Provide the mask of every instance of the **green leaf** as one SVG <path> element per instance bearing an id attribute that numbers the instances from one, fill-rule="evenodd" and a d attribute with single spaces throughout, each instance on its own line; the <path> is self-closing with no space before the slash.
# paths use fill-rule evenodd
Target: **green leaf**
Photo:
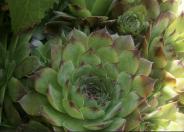
<path id="1" fill-rule="evenodd" d="M 164 35 L 166 39 L 178 39 L 180 35 L 184 34 L 183 33 L 184 27 L 184 16 L 182 15 L 181 15 L 175 19 L 169 26 L 166 31 Z"/>
<path id="2" fill-rule="evenodd" d="M 82 119 L 83 120 L 84 119 L 83 115 L 79 109 L 78 109 L 74 103 L 74 102 L 71 101 L 66 99 L 63 99 L 63 105 L 65 110 L 70 116 L 75 118 L 78 119 Z"/>
<path id="3" fill-rule="evenodd" d="M 126 125 L 125 130 L 126 131 L 132 131 L 141 124 L 140 113 L 137 109 L 136 111 L 132 113 L 132 114 L 127 117 Z"/>
<path id="4" fill-rule="evenodd" d="M 140 64 L 139 68 L 137 72 L 137 74 L 141 74 L 147 76 L 149 76 L 150 72 L 151 74 L 152 66 L 153 62 L 150 62 L 150 61 L 143 58 L 140 58 Z"/>
<path id="5" fill-rule="evenodd" d="M 136 51 L 123 51 L 120 55 L 119 61 L 120 59 L 119 67 L 120 71 L 129 73 L 131 74 L 135 74 L 138 69 L 139 65 L 139 62 L 138 57 Z"/>
<path id="6" fill-rule="evenodd" d="M 39 93 L 46 95 L 48 88 L 50 84 L 59 89 L 58 87 L 59 87 L 56 78 L 57 80 L 57 75 L 56 71 L 52 70 L 54 69 L 49 68 L 45 68 L 43 69 L 42 69 L 40 74 L 38 78 L 36 79 L 35 86 L 35 90 Z"/>
<path id="7" fill-rule="evenodd" d="M 86 7 L 86 1 L 84 0 L 72 0 L 71 3 L 74 4 L 79 5 L 83 7 Z"/>
<path id="8" fill-rule="evenodd" d="M 104 131 L 116 131 L 121 130 L 121 127 L 123 129 L 125 125 L 126 121 L 125 119 L 121 118 L 115 118 L 113 122 L 108 128 L 104 129 Z"/>
<path id="9" fill-rule="evenodd" d="M 143 118 L 146 119 L 172 119 L 170 120 L 175 119 L 176 114 L 175 116 L 175 114 L 177 110 L 177 108 L 176 104 L 177 106 L 176 102 L 171 102 L 173 103 L 166 104 L 162 106 L 161 106 L 156 110 L 148 114 Z"/>
<path id="10" fill-rule="evenodd" d="M 69 8 L 73 15 L 78 17 L 82 17 L 83 18 L 91 16 L 91 12 L 87 9 L 84 7 L 79 6 L 81 5 L 69 5 Z"/>
<path id="11" fill-rule="evenodd" d="M 51 44 L 51 58 L 52 68 L 56 70 L 58 70 L 61 62 L 62 54 L 62 50 L 61 52 L 62 48 L 62 42 L 60 38 L 56 38 L 54 39 L 50 42 Z"/>
<path id="12" fill-rule="evenodd" d="M 73 42 L 75 43 L 69 44 L 67 45 L 63 52 L 63 57 L 64 61 L 68 61 L 71 60 L 75 66 L 76 65 L 79 63 L 79 58 L 81 54 L 85 52 L 85 48 L 83 44 L 77 42 Z"/>
<path id="13" fill-rule="evenodd" d="M 145 5 L 148 11 L 148 15 L 151 19 L 155 19 L 159 16 L 160 12 L 160 8 L 159 4 L 157 0 L 148 0 L 150 1 L 144 0 Z"/>
<path id="14" fill-rule="evenodd" d="M 132 86 L 135 91 L 136 89 L 137 94 L 142 97 L 146 97 L 150 95 L 152 92 L 154 88 L 155 80 L 153 80 L 153 79 L 143 75 L 139 75 L 141 76 L 136 76 L 133 81 L 133 85 L 132 83 L 133 86 Z"/>
<path id="15" fill-rule="evenodd" d="M 106 112 L 106 114 L 104 120 L 108 120 L 112 118 L 120 111 L 123 106 L 121 102 L 117 103 L 116 105 L 112 104 L 112 105 L 114 105 L 109 108 L 108 109 Z"/>
<path id="16" fill-rule="evenodd" d="M 167 65 L 167 61 L 166 54 L 164 48 L 164 43 L 161 39 L 160 37 L 155 37 L 151 43 L 150 44 L 149 50 L 150 54 L 149 55 L 151 59 L 152 60 L 153 60 L 155 66 L 159 68 L 162 68 L 166 66 Z"/>
<path id="17" fill-rule="evenodd" d="M 48 88 L 47 97 L 49 102 L 52 106 L 54 108 L 60 112 L 64 112 L 64 109 L 62 103 L 63 95 L 61 90 L 58 90 L 58 88 L 56 88 L 51 85 L 50 84 Z"/>
<path id="18" fill-rule="evenodd" d="M 82 95 L 77 87 L 78 86 L 73 86 L 70 92 L 70 95 L 71 99 L 77 106 L 78 107 L 80 108 L 84 106 L 84 96 Z"/>
<path id="19" fill-rule="evenodd" d="M 106 121 L 100 122 L 96 122 L 87 124 L 87 122 L 84 126 L 84 128 L 91 130 L 100 130 L 105 128 L 110 125 L 113 121 L 114 120 L 108 120 Z"/>
<path id="20" fill-rule="evenodd" d="M 117 80 L 117 82 L 120 86 L 123 91 L 123 92 L 128 93 L 130 92 L 132 84 L 132 78 L 130 74 L 123 72 L 122 72 L 118 75 Z"/>
<path id="21" fill-rule="evenodd" d="M 97 16 L 102 16 L 107 14 L 109 10 L 109 9 L 111 6 L 113 0 L 96 0 L 93 5 L 92 9 L 91 13 L 92 11 L 92 15 Z"/>
<path id="22" fill-rule="evenodd" d="M 102 110 L 95 107 L 82 107 L 80 110 L 84 116 L 85 119 L 96 119 L 101 117 L 105 115 L 105 112 Z"/>
<path id="23" fill-rule="evenodd" d="M 134 111 L 139 104 L 139 102 L 138 104 L 139 99 L 138 95 L 135 94 L 135 92 L 132 92 L 130 93 L 126 96 L 123 97 L 122 102 L 123 106 L 120 112 L 120 116 L 123 117 L 125 117 Z"/>
<path id="24" fill-rule="evenodd" d="M 26 58 L 17 66 L 16 67 L 14 73 L 14 74 L 17 78 L 21 78 L 36 71 L 41 65 L 41 64 L 38 58 L 34 56 L 30 56 Z"/>
<path id="25" fill-rule="evenodd" d="M 184 92 L 184 87 L 183 86 L 184 82 L 184 78 L 177 78 L 176 83 L 176 91 L 179 92 Z"/>
<path id="26" fill-rule="evenodd" d="M 110 35 L 107 31 L 106 29 L 101 29 L 103 30 L 99 30 L 94 32 L 90 34 L 88 42 L 89 47 L 92 48 L 97 49 L 103 47 L 112 45 L 112 39 Z"/>
<path id="27" fill-rule="evenodd" d="M 29 123 L 24 125 L 21 131 L 24 132 L 32 132 L 36 131 L 43 132 L 52 132 L 48 129 L 50 128 L 48 128 L 39 122 L 31 120 Z"/>
<path id="28" fill-rule="evenodd" d="M 97 65 L 101 63 L 101 61 L 100 57 L 94 54 L 93 54 L 86 52 L 86 53 L 82 55 L 80 59 L 80 63 L 88 64 L 93 65 Z"/>
<path id="29" fill-rule="evenodd" d="M 20 125 L 21 121 L 22 123 L 21 118 L 18 112 L 14 106 L 12 101 L 11 100 L 9 96 L 6 96 L 5 99 L 4 104 L 4 108 L 7 119 L 10 123 L 10 124 L 15 126 Z"/>
<path id="30" fill-rule="evenodd" d="M 52 8 L 53 4 L 54 4 L 55 0 L 17 0 L 19 1 L 11 0 L 6 0 L 8 4 L 10 12 L 11 21 L 13 30 L 15 32 L 19 32 L 23 30 L 28 29 L 41 21 L 41 19 L 45 16 L 45 12 L 50 8 Z"/>
<path id="31" fill-rule="evenodd" d="M 70 40 L 68 41 L 72 43 L 73 41 L 78 42 L 80 42 L 84 44 L 86 49 L 87 47 L 87 43 L 88 39 L 87 35 L 83 32 L 79 30 L 75 29 L 73 29 L 68 36 L 70 37 L 68 39 Z"/>
<path id="32" fill-rule="evenodd" d="M 151 40 L 156 37 L 162 33 L 163 33 L 163 32 L 167 27 L 169 24 L 171 18 L 173 14 L 172 15 L 169 11 L 169 13 L 164 13 L 159 16 L 157 22 L 153 25 L 151 35 Z"/>
<path id="33" fill-rule="evenodd" d="M 15 102 L 17 101 L 26 94 L 26 90 L 22 83 L 18 80 L 15 78 L 11 78 L 11 79 L 8 84 L 8 93 L 12 100 Z"/>
<path id="34" fill-rule="evenodd" d="M 43 96 L 39 94 L 35 93 L 30 93 L 26 95 L 22 98 L 20 99 L 22 100 L 19 100 L 20 105 L 21 105 L 25 112 L 33 116 L 39 116 L 41 115 L 41 111 L 43 108 L 43 107 L 47 102 L 46 98 Z"/>
<path id="35" fill-rule="evenodd" d="M 117 53 L 113 48 L 109 47 L 101 47 L 103 48 L 99 48 L 96 52 L 97 54 L 101 59 L 101 61 L 106 61 L 110 63 L 117 63 L 118 61 L 118 57 Z"/>
<path id="36" fill-rule="evenodd" d="M 184 44 L 183 46 L 184 40 L 179 40 L 181 41 L 177 41 L 174 45 L 173 43 L 173 46 L 176 52 L 182 52 L 183 54 L 184 50 Z"/>
<path id="37" fill-rule="evenodd" d="M 60 69 L 57 76 L 57 80 L 61 87 L 65 87 L 67 80 L 70 80 L 75 67 L 74 66 L 72 62 L 70 61 L 66 62 L 65 62 Z"/>
<path id="38" fill-rule="evenodd" d="M 43 105 L 45 106 L 42 106 L 42 111 L 40 111 L 40 114 L 51 124 L 55 126 L 61 127 L 62 125 L 63 127 L 63 124 L 66 119 L 65 120 L 66 116 L 59 112 L 55 110 L 51 107 L 47 105 Z"/>
<path id="39" fill-rule="evenodd" d="M 180 0 L 176 0 L 172 1 L 173 0 L 166 0 L 168 1 L 163 1 L 165 2 L 161 3 L 160 8 L 161 8 L 161 12 L 169 12 L 167 11 L 172 12 L 177 15 L 178 11 L 179 3 L 180 5 Z"/>
<path id="40" fill-rule="evenodd" d="M 113 47 L 114 45 L 116 49 L 120 54 L 122 51 L 123 50 L 134 50 L 135 48 L 134 40 L 133 39 L 131 35 L 126 35 L 124 36 L 120 36 L 114 40 L 114 42 Z"/>
<path id="41" fill-rule="evenodd" d="M 112 79 L 116 80 L 117 79 L 118 71 L 115 65 L 114 64 L 106 63 L 103 67 L 106 73 L 106 75 Z"/>
<path id="42" fill-rule="evenodd" d="M 178 78 L 183 78 L 184 76 L 184 71 L 183 73 L 184 70 L 183 65 L 184 67 L 184 62 L 180 60 L 176 60 L 172 61 L 169 61 L 166 67 L 167 71 L 168 71 L 173 75 Z"/>
<path id="43" fill-rule="evenodd" d="M 16 62 L 16 64 L 20 64 L 25 58 L 29 56 L 30 52 L 29 42 L 32 36 L 32 34 L 33 33 L 30 32 L 26 33 L 16 36 L 18 39 L 15 50 L 16 51 L 11 54 L 12 58 L 14 58 L 14 59 Z M 14 44 L 13 40 L 10 41 L 12 41 L 10 45 L 11 45 L 13 42 Z M 11 50 L 11 46 L 10 46 L 10 50 Z"/>

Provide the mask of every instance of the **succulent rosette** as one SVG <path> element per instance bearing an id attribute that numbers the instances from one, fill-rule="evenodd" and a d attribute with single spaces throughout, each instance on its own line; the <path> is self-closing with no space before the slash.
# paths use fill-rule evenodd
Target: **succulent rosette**
<path id="1" fill-rule="evenodd" d="M 147 12 L 145 6 L 141 5 L 140 5 L 129 9 L 129 10 L 125 12 L 121 15 L 118 17 L 117 22 L 117 29 L 119 32 L 119 33 L 123 34 L 127 34 L 138 35 L 145 30 L 148 25 L 148 23 L 146 19 Z"/>
<path id="2" fill-rule="evenodd" d="M 82 32 L 75 29 L 69 34 L 67 43 L 60 48 L 53 48 L 56 50 L 51 50 L 51 56 L 55 56 L 61 54 L 59 61 L 57 61 L 59 65 L 54 65 L 57 63 L 51 61 L 50 66 L 46 66 L 27 78 L 30 81 L 34 81 L 33 85 L 26 85 L 34 88 L 20 99 L 18 101 L 27 114 L 34 116 L 41 116 L 46 122 L 50 124 L 56 129 L 62 127 L 70 131 L 103 131 L 132 130 L 139 129 L 141 122 L 140 118 L 141 114 L 138 109 L 139 105 L 146 102 L 148 97 L 151 95 L 154 88 L 155 81 L 149 77 L 153 63 L 141 57 L 135 47 L 132 37 L 129 35 L 123 36 L 111 35 L 104 29 L 92 33 L 88 36 Z M 24 85 L 29 84 L 24 82 Z M 58 47 L 56 45 L 52 47 Z"/>

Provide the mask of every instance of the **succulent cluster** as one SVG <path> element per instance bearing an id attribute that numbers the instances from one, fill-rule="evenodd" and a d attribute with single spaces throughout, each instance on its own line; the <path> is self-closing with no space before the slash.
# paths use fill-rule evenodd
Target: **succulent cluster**
<path id="1" fill-rule="evenodd" d="M 25 4 L 24 8 L 29 15 L 22 17 L 26 18 L 30 21 L 25 21 L 25 25 L 21 25 L 22 20 L 17 24 L 15 9 L 20 17 L 23 11 L 18 8 L 20 3 L 24 3 L 26 0 L 20 0 L 19 4 L 10 0 L 2 1 L 0 4 L 0 29 L 3 33 L 0 37 L 0 131 L 5 132 L 31 132 L 35 131 L 46 132 L 67 132 L 84 131 L 84 132 L 109 131 L 184 131 L 184 21 L 184 13 L 179 14 L 178 11 L 180 0 L 74 0 L 47 0 L 43 1 L 43 5 L 38 5 L 38 1 L 34 0 Z M 36 2 L 40 16 L 36 16 L 34 11 L 33 15 L 25 9 L 30 6 L 32 10 Z M 43 14 L 48 11 L 43 19 Z M 48 8 L 52 8 L 49 12 Z"/>

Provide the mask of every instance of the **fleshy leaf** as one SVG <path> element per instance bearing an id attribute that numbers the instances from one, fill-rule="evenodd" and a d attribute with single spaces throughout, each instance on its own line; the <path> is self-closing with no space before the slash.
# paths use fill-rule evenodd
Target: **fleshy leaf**
<path id="1" fill-rule="evenodd" d="M 129 74 L 125 72 L 122 72 L 118 75 L 117 82 L 121 87 L 123 91 L 123 92 L 127 93 L 131 90 L 132 82 L 132 78 Z"/>
<path id="2" fill-rule="evenodd" d="M 18 101 L 18 100 L 26 94 L 26 89 L 20 81 L 15 78 L 11 78 L 11 79 L 8 84 L 8 91 L 9 95 L 14 102 Z"/>
<path id="3" fill-rule="evenodd" d="M 153 61 L 158 68 L 162 68 L 166 66 L 167 65 L 167 61 L 166 54 L 164 50 L 164 44 L 161 38 L 157 37 L 156 38 L 155 37 L 150 45 L 149 52 L 150 50 L 150 56 Z"/>
<path id="4" fill-rule="evenodd" d="M 160 6 L 157 0 L 152 0 L 146 1 L 148 0 L 144 0 L 144 4 L 145 4 L 148 11 L 148 16 L 153 19 L 155 19 L 159 16 L 160 12 Z"/>
<path id="5" fill-rule="evenodd" d="M 46 105 L 45 105 L 41 107 L 41 111 L 40 115 L 41 115 L 51 124 L 55 126 L 61 127 L 62 125 L 63 127 L 64 121 L 64 120 L 68 117 L 59 112 L 53 109 L 53 108 Z"/>
<path id="6" fill-rule="evenodd" d="M 99 48 L 107 46 L 112 45 L 112 39 L 110 35 L 107 31 L 106 29 L 101 29 L 103 30 L 99 30 L 97 31 L 92 33 L 89 37 L 88 44 L 90 48 L 98 49 Z"/>
<path id="7" fill-rule="evenodd" d="M 120 36 L 114 40 L 113 46 L 114 46 L 119 53 L 121 53 L 123 49 L 124 50 L 134 50 L 135 48 L 134 42 L 133 39 L 131 35 L 127 35 L 123 36 Z"/>
<path id="8" fill-rule="evenodd" d="M 62 90 L 60 89 L 59 91 L 58 88 L 53 87 L 50 83 L 48 87 L 47 97 L 49 102 L 52 106 L 52 107 L 61 112 L 64 112 L 64 109 L 62 103 L 63 95 L 62 94 Z"/>
<path id="9" fill-rule="evenodd" d="M 113 123 L 107 128 L 103 130 L 106 131 L 117 131 L 122 130 L 123 132 L 126 122 L 126 120 L 122 118 L 114 118 L 114 119 Z"/>
<path id="10" fill-rule="evenodd" d="M 102 110 L 98 108 L 94 107 L 84 107 L 80 108 L 80 110 L 82 113 L 85 119 L 96 119 L 101 117 L 105 115 L 105 112 Z"/>
<path id="11" fill-rule="evenodd" d="M 176 33 L 174 34 L 179 34 L 183 33 L 184 21 L 184 17 L 182 14 L 178 17 L 171 23 L 166 31 L 166 35 L 168 36 L 172 34 L 174 32 Z"/>
<path id="12" fill-rule="evenodd" d="M 159 16 L 157 21 L 155 25 L 152 27 L 151 38 L 152 39 L 156 37 L 162 33 L 163 33 L 163 32 L 167 27 L 169 24 L 171 18 L 173 14 L 172 14 L 168 12 L 166 13 L 160 14 L 160 16 Z"/>
<path id="13" fill-rule="evenodd" d="M 10 96 L 6 96 L 4 102 L 4 109 L 6 116 L 7 118 L 8 116 L 7 120 L 11 123 L 11 125 L 15 126 L 20 125 L 22 121 L 20 116 L 18 112 L 13 104 L 13 103 L 9 97 Z"/>
<path id="14" fill-rule="evenodd" d="M 45 126 L 39 122 L 32 120 L 27 124 L 24 124 L 24 127 L 23 125 L 21 129 L 22 131 L 23 132 L 31 132 L 35 131 L 44 132 L 50 132 L 49 128 Z"/>
<path id="15" fill-rule="evenodd" d="M 57 80 L 61 87 L 64 87 L 66 84 L 67 80 L 70 80 L 73 72 L 74 70 L 74 66 L 72 62 L 70 61 L 66 62 L 65 62 L 60 69 L 57 76 Z"/>
<path id="16" fill-rule="evenodd" d="M 179 101 L 183 106 L 184 104 L 184 93 L 181 93 L 179 96 Z"/>
<path id="17" fill-rule="evenodd" d="M 84 117 L 80 110 L 79 111 L 79 107 L 78 109 L 75 103 L 74 105 L 74 102 L 71 101 L 66 99 L 63 99 L 63 106 L 66 112 L 72 117 L 78 119 L 82 119 L 83 121 Z"/>
<path id="18" fill-rule="evenodd" d="M 137 109 L 136 111 L 127 117 L 127 122 L 126 120 L 127 123 L 126 124 L 125 131 L 132 131 L 141 124 L 140 115 L 140 113 Z"/>
<path id="19" fill-rule="evenodd" d="M 85 52 L 85 48 L 81 43 L 75 42 L 76 43 L 69 44 L 67 45 L 63 52 L 63 57 L 64 61 L 68 61 L 71 60 L 72 61 L 74 65 L 78 65 L 79 61 L 79 58 L 81 54 Z"/>
<path id="20" fill-rule="evenodd" d="M 101 61 L 106 61 L 112 63 L 117 63 L 118 61 L 118 57 L 117 53 L 113 48 L 109 47 L 102 47 L 104 48 L 100 48 L 96 51 L 97 55 L 101 58 Z"/>
<path id="21" fill-rule="evenodd" d="M 40 71 L 40 75 L 38 75 L 38 76 L 35 83 L 35 90 L 40 93 L 46 95 L 49 85 L 53 85 L 53 86 L 58 88 L 59 90 L 57 81 L 56 78 L 57 80 L 57 75 L 56 71 L 52 70 L 54 69 L 49 68 L 45 68 Z"/>
<path id="22" fill-rule="evenodd" d="M 61 39 L 57 38 L 56 38 L 52 40 L 53 41 L 49 43 L 53 43 L 51 45 L 51 58 L 52 68 L 56 70 L 58 70 L 60 65 L 62 56 L 62 53 L 61 48 L 62 50 L 62 46 L 61 43 L 62 45 Z"/>
<path id="23" fill-rule="evenodd" d="M 22 107 L 25 111 L 27 113 L 33 116 L 40 116 L 41 114 L 42 108 L 47 102 L 46 98 L 43 96 L 39 94 L 35 93 L 30 93 L 24 96 L 24 97 L 19 100 L 19 102 Z"/>
<path id="24" fill-rule="evenodd" d="M 26 33 L 19 35 L 16 36 L 18 39 L 16 46 L 16 49 L 14 49 L 15 51 L 12 55 L 12 56 L 14 59 L 15 61 L 16 59 L 16 63 L 19 64 L 27 57 L 28 57 L 30 53 L 29 42 L 31 38 L 32 34 L 33 33 L 27 32 Z M 10 47 L 14 48 L 12 47 L 14 42 L 12 39 L 12 43 L 10 45 Z"/>
<path id="25" fill-rule="evenodd" d="M 97 65 L 101 63 L 101 61 L 100 57 L 92 53 L 88 53 L 88 52 L 84 54 L 83 54 L 80 59 L 80 63 L 88 64 L 93 65 Z"/>
<path id="26" fill-rule="evenodd" d="M 139 101 L 139 97 L 134 93 L 136 92 L 132 92 L 127 95 L 123 97 L 122 102 L 123 106 L 122 109 L 119 114 L 120 114 L 121 117 L 125 117 L 134 111 L 139 104 L 138 101 Z"/>
<path id="27" fill-rule="evenodd" d="M 109 108 L 108 109 L 106 112 L 106 114 L 104 118 L 104 120 L 108 120 L 112 118 L 121 110 L 123 106 L 122 102 L 121 102 L 117 103 L 117 104 L 112 106 Z"/>
<path id="28" fill-rule="evenodd" d="M 69 5 L 69 8 L 73 15 L 79 17 L 83 18 L 91 16 L 91 12 L 87 9 L 84 7 L 79 6 L 81 5 Z"/>
<path id="29" fill-rule="evenodd" d="M 137 94 L 142 97 L 146 97 L 150 95 L 152 92 L 154 87 L 155 81 L 153 79 L 143 75 L 139 75 L 141 76 L 136 76 L 133 81 L 133 85 L 132 83 L 133 86 L 132 86 L 135 91 L 136 89 Z"/>
<path id="30" fill-rule="evenodd" d="M 137 74 L 141 74 L 147 76 L 151 73 L 152 69 L 152 65 L 153 63 L 148 60 L 144 59 L 145 58 L 140 58 L 140 64 L 139 68 L 137 72 Z"/>
<path id="31" fill-rule="evenodd" d="M 84 126 L 84 128 L 88 129 L 89 130 L 97 130 L 95 131 L 103 129 L 110 125 L 113 121 L 111 120 L 107 120 L 109 121 L 100 122 L 96 122 L 87 124 L 87 122 Z"/>
<path id="32" fill-rule="evenodd" d="M 32 73 L 36 71 L 41 65 L 41 64 L 38 58 L 34 56 L 32 56 L 25 58 L 17 67 L 16 65 L 15 71 L 14 73 L 17 78 L 20 78 Z"/>
<path id="33" fill-rule="evenodd" d="M 108 76 L 112 79 L 115 79 L 113 80 L 117 79 L 118 71 L 116 68 L 116 66 L 112 64 L 108 63 L 106 63 L 103 67 L 107 75 Z"/>
<path id="34" fill-rule="evenodd" d="M 139 62 L 137 53 L 136 52 L 138 51 L 123 51 L 120 55 L 119 59 L 120 63 L 119 61 L 119 67 L 120 71 L 125 72 L 132 74 L 135 74 L 138 69 L 139 65 Z"/>
<path id="35" fill-rule="evenodd" d="M 173 60 L 175 61 L 170 61 L 166 67 L 167 70 L 173 75 L 178 78 L 184 77 L 184 71 L 183 73 L 184 69 L 184 62 L 180 60 Z"/>
<path id="36" fill-rule="evenodd" d="M 92 15 L 97 16 L 102 16 L 107 14 L 109 10 L 109 9 L 111 6 L 113 0 L 99 0 L 101 1 L 95 0 L 94 4 L 91 11 L 92 13 Z"/>
<path id="37" fill-rule="evenodd" d="M 87 44 L 88 38 L 85 33 L 84 33 L 79 30 L 75 29 L 71 31 L 69 35 L 69 38 L 68 38 L 71 43 L 75 41 L 76 42 L 80 42 L 84 44 L 86 49 L 87 49 Z"/>
<path id="38" fill-rule="evenodd" d="M 177 15 L 178 11 L 179 3 L 181 1 L 175 0 L 169 0 L 162 2 L 160 6 L 161 7 L 161 11 L 164 12 L 168 12 L 168 11 L 172 12 Z"/>
<path id="39" fill-rule="evenodd" d="M 154 111 L 151 113 L 148 114 L 143 118 L 148 119 L 161 119 L 159 118 L 166 119 L 175 119 L 176 106 L 176 102 L 174 102 L 172 103 L 166 104 L 160 107 L 155 111 Z"/>
<path id="40" fill-rule="evenodd" d="M 84 106 L 84 104 L 85 100 L 83 95 L 82 95 L 77 87 L 73 86 L 72 87 L 72 88 L 70 92 L 70 94 L 71 100 L 75 103 L 73 104 L 77 104 L 75 105 L 80 108 Z"/>
<path id="41" fill-rule="evenodd" d="M 177 92 L 184 92 L 184 87 L 183 86 L 184 82 L 184 78 L 177 78 L 176 81 L 176 88 Z"/>

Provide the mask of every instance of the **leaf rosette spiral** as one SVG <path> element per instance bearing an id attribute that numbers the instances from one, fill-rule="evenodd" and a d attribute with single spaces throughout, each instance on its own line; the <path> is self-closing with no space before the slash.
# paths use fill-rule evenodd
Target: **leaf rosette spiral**
<path id="1" fill-rule="evenodd" d="M 68 36 L 68 40 L 66 45 L 59 49 L 55 48 L 57 52 L 62 54 L 59 68 L 55 68 L 52 62 L 51 66 L 48 66 L 39 70 L 33 75 L 27 78 L 34 81 L 34 90 L 33 90 L 19 100 L 19 102 L 27 114 L 34 116 L 41 116 L 49 123 L 56 127 L 63 127 L 68 130 L 75 131 L 95 131 L 100 130 L 104 131 L 127 130 L 132 130 L 140 126 L 140 120 L 138 109 L 140 102 L 144 102 L 151 95 L 154 88 L 155 81 L 151 78 L 149 76 L 152 66 L 152 62 L 140 57 L 139 53 L 136 49 L 132 38 L 130 35 L 122 36 L 117 36 L 119 35 L 112 36 L 104 29 L 96 31 L 87 36 L 79 30 L 73 30 Z M 136 122 L 133 126 L 129 120 L 129 116 Z M 56 54 L 56 52 L 52 52 L 51 56 Z"/>

